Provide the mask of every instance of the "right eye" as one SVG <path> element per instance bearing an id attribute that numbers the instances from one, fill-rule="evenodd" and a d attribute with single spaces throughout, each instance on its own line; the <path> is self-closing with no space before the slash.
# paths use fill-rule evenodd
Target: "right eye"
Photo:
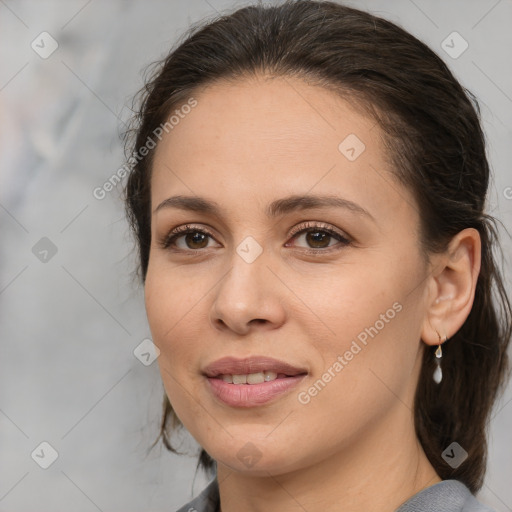
<path id="1" fill-rule="evenodd" d="M 161 244 L 164 249 L 168 249 L 180 251 L 197 251 L 203 249 L 208 248 L 208 238 L 214 239 L 212 234 L 203 228 L 199 228 L 189 225 L 185 225 L 174 229 L 169 233 L 165 237 Z"/>

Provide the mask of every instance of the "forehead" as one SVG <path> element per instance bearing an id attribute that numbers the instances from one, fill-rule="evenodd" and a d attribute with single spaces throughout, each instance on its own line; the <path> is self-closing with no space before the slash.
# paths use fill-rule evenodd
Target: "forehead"
<path id="1" fill-rule="evenodd" d="M 380 129 L 374 120 L 362 114 L 362 110 L 349 97 L 345 98 L 325 88 L 309 85 L 300 79 L 288 77 L 270 78 L 261 77 L 232 83 L 222 82 L 216 83 L 191 95 L 198 103 L 184 114 L 157 146 L 154 161 L 152 183 L 152 203 L 153 207 L 172 193 L 220 197 L 225 202 L 238 201 L 242 207 L 257 203 L 265 207 L 270 196 L 280 197 L 291 194 L 304 194 L 311 190 L 320 193 L 335 193 L 339 191 L 343 196 L 373 203 L 375 208 L 384 207 L 399 185 L 386 186 L 391 169 L 382 144 Z M 401 190 L 399 195 L 404 195 L 407 191 Z"/>
<path id="2" fill-rule="evenodd" d="M 193 153 L 206 150 L 210 159 L 226 155 L 221 153 L 229 147 L 229 156 L 233 158 L 263 157 L 267 154 L 278 156 L 280 152 L 288 149 L 301 154 L 309 154 L 316 148 L 329 149 L 329 153 L 338 154 L 338 144 L 348 133 L 356 134 L 370 142 L 368 131 L 375 127 L 375 122 L 361 114 L 361 110 L 351 98 L 344 99 L 337 94 L 322 87 L 309 85 L 297 78 L 285 77 L 255 77 L 232 82 L 219 82 L 199 90 L 193 95 L 197 105 L 187 114 L 182 116 L 178 123 L 172 130 L 171 146 L 178 146 L 186 141 L 188 147 L 181 146 L 181 152 Z"/>

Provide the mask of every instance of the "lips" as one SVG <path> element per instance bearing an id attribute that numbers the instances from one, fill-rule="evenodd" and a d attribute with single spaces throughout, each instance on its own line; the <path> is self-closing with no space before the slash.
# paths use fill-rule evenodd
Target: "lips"
<path id="1" fill-rule="evenodd" d="M 203 371 L 209 390 L 217 400 L 232 407 L 240 407 L 244 408 L 260 406 L 284 396 L 300 383 L 308 373 L 307 369 L 294 366 L 288 363 L 268 357 L 253 357 L 242 359 L 227 357 L 216 361 L 207 366 Z"/>
<path id="2" fill-rule="evenodd" d="M 239 359 L 232 357 L 227 357 L 218 360 L 207 366 L 203 371 L 204 375 L 210 378 L 215 378 L 224 375 L 246 375 L 258 373 L 271 372 L 288 377 L 294 376 L 307 373 L 307 369 L 294 366 L 288 363 L 275 359 L 267 357 L 252 357 L 243 359 Z"/>

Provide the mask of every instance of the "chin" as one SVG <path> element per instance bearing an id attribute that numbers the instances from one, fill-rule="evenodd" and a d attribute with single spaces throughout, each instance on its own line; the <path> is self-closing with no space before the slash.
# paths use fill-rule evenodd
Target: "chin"
<path id="1" fill-rule="evenodd" d="M 227 443 L 217 449 L 207 450 L 210 455 L 219 463 L 238 473 L 250 476 L 256 476 L 267 477 L 270 475 L 275 476 L 297 470 L 302 467 L 301 461 L 296 459 L 297 453 L 291 458 L 291 454 L 294 450 L 290 444 L 279 447 L 268 439 L 252 439 L 248 438 L 245 440 L 236 440 L 235 442 Z"/>

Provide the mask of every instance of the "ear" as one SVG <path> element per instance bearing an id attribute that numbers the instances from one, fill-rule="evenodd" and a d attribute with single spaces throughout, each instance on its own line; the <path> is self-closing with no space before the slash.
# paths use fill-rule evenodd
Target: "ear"
<path id="1" fill-rule="evenodd" d="M 442 342 L 452 337 L 462 326 L 470 313 L 473 304 L 476 286 L 481 264 L 481 241 L 479 232 L 473 228 L 467 228 L 458 233 L 451 241 L 446 251 L 440 254 L 436 254 L 431 258 L 432 264 L 431 275 L 428 280 L 427 291 L 426 313 L 422 328 L 421 334 L 423 341 L 429 345 L 439 345 L 439 335 Z"/>

